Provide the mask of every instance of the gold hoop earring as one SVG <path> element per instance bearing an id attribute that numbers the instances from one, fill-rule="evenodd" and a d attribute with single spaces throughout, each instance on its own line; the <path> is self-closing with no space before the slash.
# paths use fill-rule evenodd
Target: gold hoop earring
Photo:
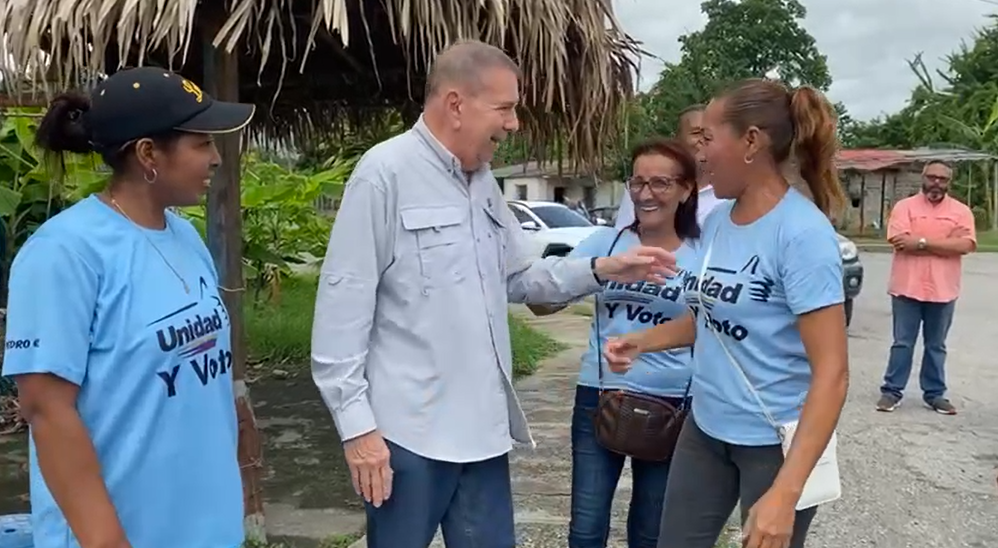
<path id="1" fill-rule="evenodd" d="M 148 174 L 144 174 L 143 177 L 146 183 L 151 185 L 157 182 L 158 176 L 158 172 L 154 167 L 151 171 L 152 173 L 151 178 Z"/>
<path id="2" fill-rule="evenodd" d="M 743 157 L 743 160 L 745 164 L 751 164 L 754 160 L 754 158 L 752 158 L 747 155 Z"/>

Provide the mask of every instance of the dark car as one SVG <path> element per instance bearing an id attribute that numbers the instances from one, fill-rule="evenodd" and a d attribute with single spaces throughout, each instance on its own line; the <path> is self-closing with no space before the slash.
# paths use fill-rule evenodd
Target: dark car
<path id="1" fill-rule="evenodd" d="M 860 260 L 857 247 L 850 239 L 838 234 L 840 252 L 843 264 L 843 283 L 845 294 L 845 309 L 846 321 L 847 327 L 851 322 L 854 305 L 854 299 L 859 295 L 862 288 L 864 271 L 863 266 Z"/>

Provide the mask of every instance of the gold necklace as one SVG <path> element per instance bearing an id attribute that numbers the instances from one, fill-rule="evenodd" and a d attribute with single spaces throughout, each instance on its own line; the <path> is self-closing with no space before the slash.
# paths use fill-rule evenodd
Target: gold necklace
<path id="1" fill-rule="evenodd" d="M 161 258 L 166 265 L 182 284 L 186 293 L 190 295 L 190 288 L 187 282 L 170 262 L 159 248 L 138 224 L 133 220 L 129 216 L 111 195 L 108 195 L 108 199 L 117 211 L 121 213 L 125 218 L 139 229 L 147 241 Z M 167 219 L 166 224 L 167 228 L 172 232 L 171 228 Z"/>

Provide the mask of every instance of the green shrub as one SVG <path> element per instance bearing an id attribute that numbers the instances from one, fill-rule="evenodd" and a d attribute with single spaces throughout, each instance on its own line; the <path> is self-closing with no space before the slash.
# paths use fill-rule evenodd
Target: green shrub
<path id="1" fill-rule="evenodd" d="M 267 368 L 278 368 L 292 373 L 309 368 L 310 357 L 311 331 L 317 285 L 317 276 L 300 275 L 290 278 L 283 283 L 279 297 L 269 302 L 248 299 L 245 305 L 247 344 L 250 360 L 254 362 L 264 362 Z M 511 334 L 514 376 L 519 377 L 533 373 L 543 359 L 561 350 L 563 346 L 545 334 L 532 328 L 522 319 L 510 315 L 510 330 Z"/>

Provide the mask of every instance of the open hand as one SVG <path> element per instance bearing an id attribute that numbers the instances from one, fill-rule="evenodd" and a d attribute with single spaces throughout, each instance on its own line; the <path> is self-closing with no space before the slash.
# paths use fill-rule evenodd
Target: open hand
<path id="1" fill-rule="evenodd" d="M 354 488 L 356 493 L 363 496 L 365 501 L 377 508 L 390 498 L 393 472 L 390 466 L 390 452 L 384 440 L 378 431 L 374 431 L 350 440 L 344 443 L 344 454 L 351 473 Z"/>
<path id="2" fill-rule="evenodd" d="M 742 543 L 743 548 L 788 548 L 792 539 L 797 501 L 790 498 L 777 491 L 770 489 L 750 509 L 743 528 Z"/>
<path id="3" fill-rule="evenodd" d="M 624 283 L 631 283 L 641 281 L 648 281 L 654 283 L 663 283 L 667 277 L 675 275 L 677 271 L 675 255 L 661 248 L 648 246 L 640 246 L 625 253 L 597 259 L 596 266 L 596 274 L 599 278 Z"/>
<path id="4" fill-rule="evenodd" d="M 641 352 L 638 346 L 632 339 L 624 338 L 609 338 L 604 347 L 603 353 L 606 360 L 611 371 L 620 374 L 626 373 L 631 367 L 634 361 Z"/>

